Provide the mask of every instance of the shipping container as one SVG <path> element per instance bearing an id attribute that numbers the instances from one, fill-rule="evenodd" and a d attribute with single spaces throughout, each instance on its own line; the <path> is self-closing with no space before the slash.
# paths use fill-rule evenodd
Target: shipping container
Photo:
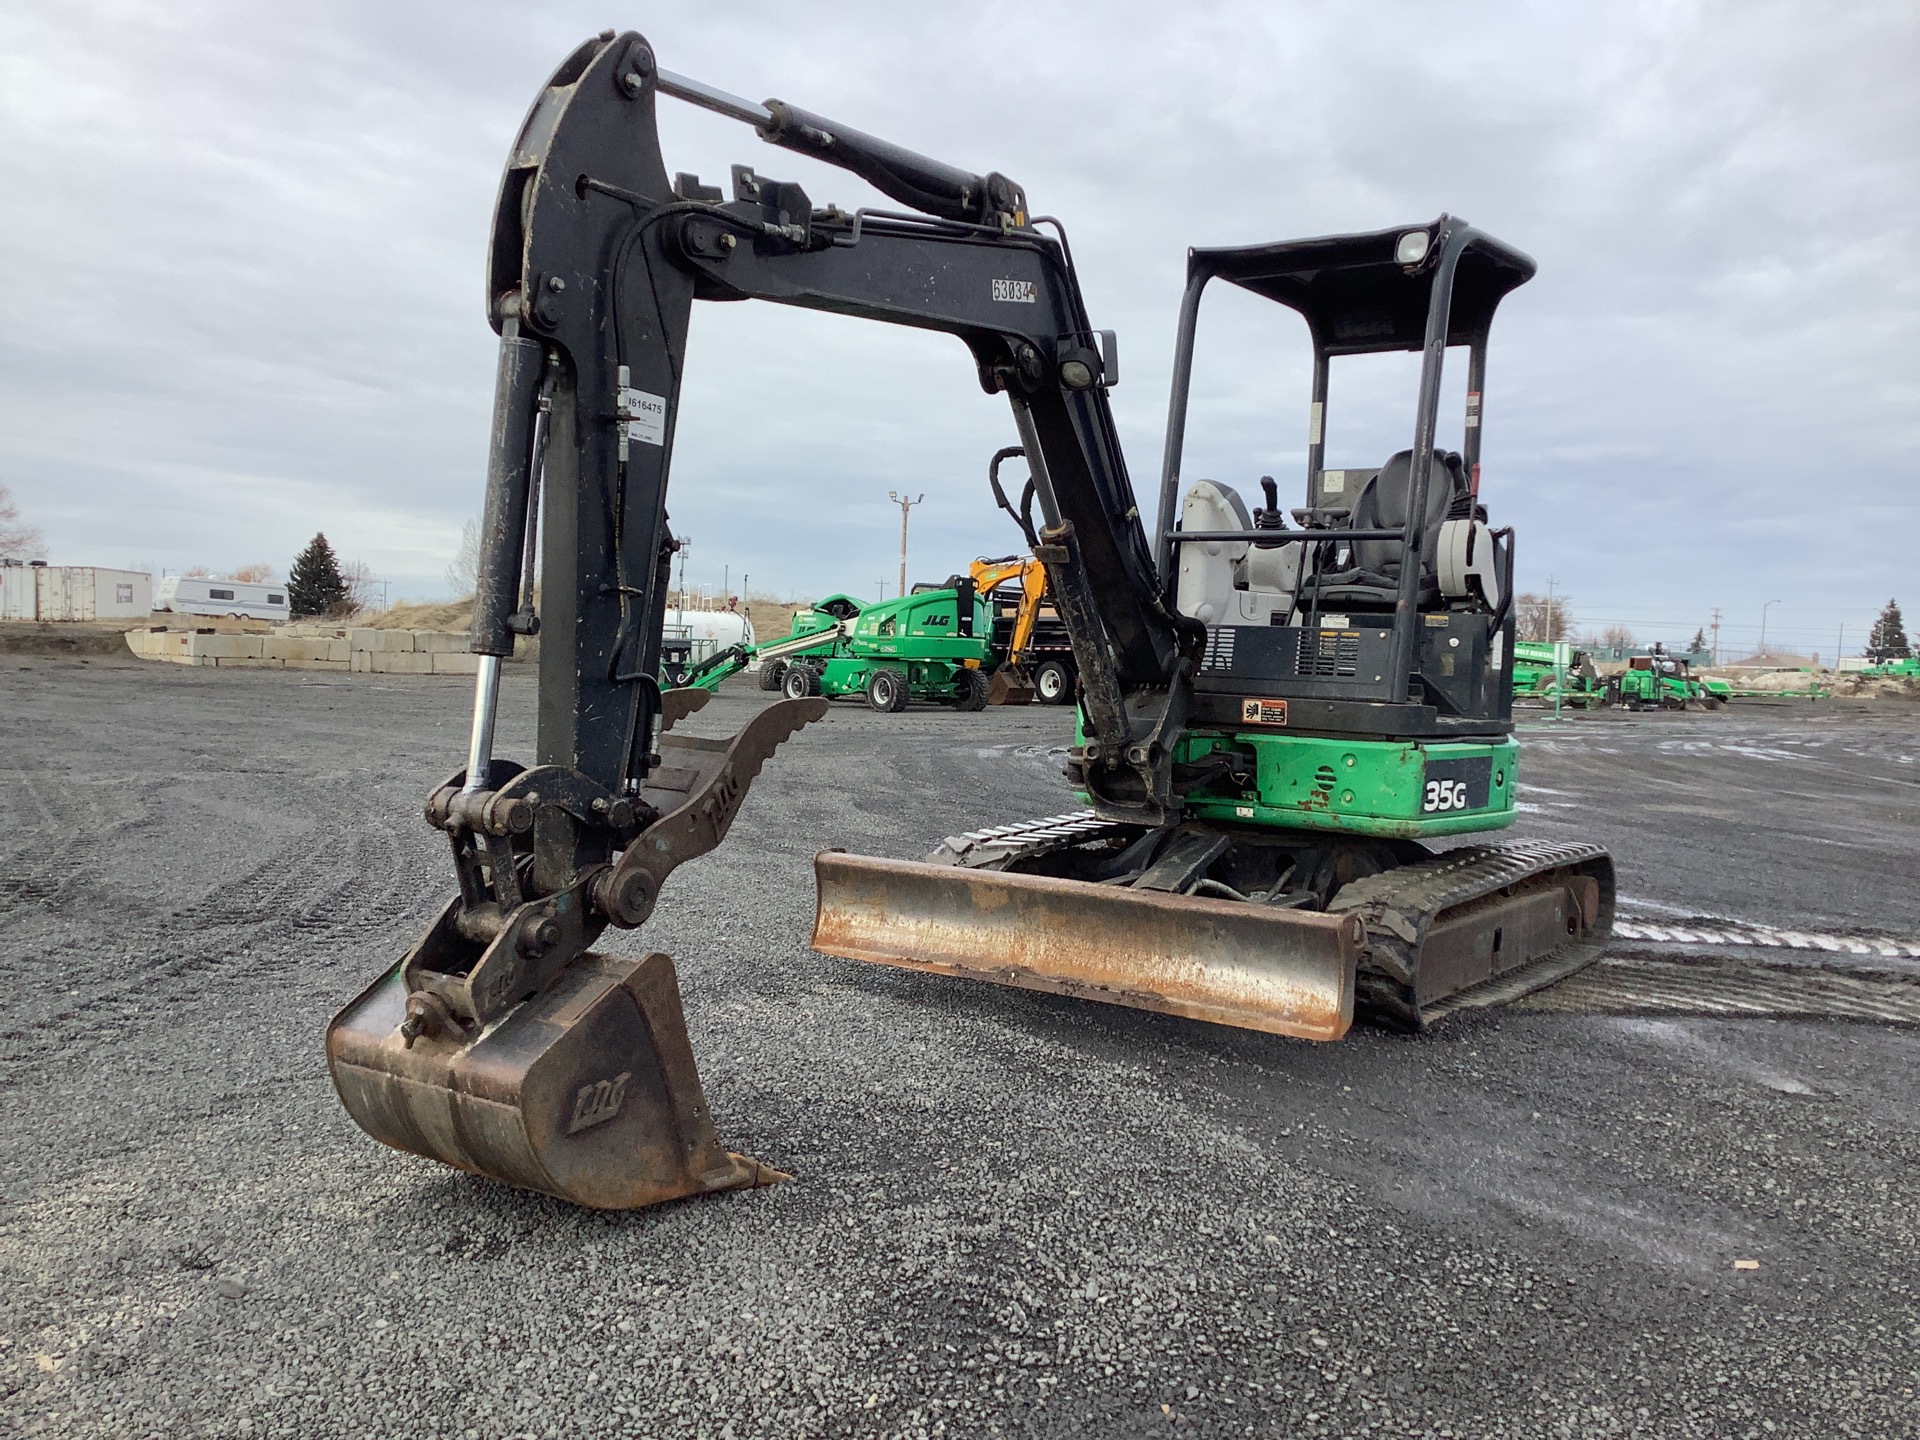
<path id="1" fill-rule="evenodd" d="M 169 576 L 163 578 L 154 601 L 155 609 L 184 614 L 236 617 L 283 621 L 291 618 L 286 586 L 282 584 L 260 584 L 193 577 Z"/>
<path id="2" fill-rule="evenodd" d="M 83 566 L 0 566 L 0 619 L 69 622 L 140 618 L 152 613 L 152 579 L 146 572 Z"/>

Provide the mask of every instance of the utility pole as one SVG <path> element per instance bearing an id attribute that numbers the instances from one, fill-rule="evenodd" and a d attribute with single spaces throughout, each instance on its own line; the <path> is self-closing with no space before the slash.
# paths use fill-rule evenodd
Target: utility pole
<path id="1" fill-rule="evenodd" d="M 1719 633 L 1721 626 L 1721 611 L 1719 607 L 1714 607 L 1711 628 L 1713 636 L 1712 649 L 1712 663 L 1716 668 L 1719 664 Z"/>
<path id="2" fill-rule="evenodd" d="M 1837 675 L 1840 667 L 1840 661 L 1844 655 L 1844 622 L 1841 622 L 1836 645 L 1834 671 Z"/>
<path id="3" fill-rule="evenodd" d="M 898 597 L 904 597 L 907 592 L 907 562 L 908 520 L 910 508 L 924 502 L 924 493 L 913 499 L 908 499 L 900 493 L 889 491 L 889 499 L 901 507 L 902 517 L 900 541 L 899 588 Z"/>
<path id="4" fill-rule="evenodd" d="M 723 585 L 721 599 L 723 606 L 730 597 L 730 564 L 724 564 L 723 569 Z"/>
<path id="5" fill-rule="evenodd" d="M 1773 604 L 1782 602 L 1775 600 L 1770 600 L 1763 605 L 1763 616 L 1760 639 L 1759 655 L 1763 662 L 1767 653 L 1766 640 L 1767 609 Z"/>
<path id="6" fill-rule="evenodd" d="M 1543 638 L 1549 642 L 1558 641 L 1557 627 L 1555 623 L 1555 577 L 1549 574 L 1548 581 L 1549 591 Z"/>
<path id="7" fill-rule="evenodd" d="M 680 565 L 679 607 L 683 622 L 687 599 L 685 574 L 688 550 L 691 544 L 691 536 L 680 536 L 678 542 Z"/>

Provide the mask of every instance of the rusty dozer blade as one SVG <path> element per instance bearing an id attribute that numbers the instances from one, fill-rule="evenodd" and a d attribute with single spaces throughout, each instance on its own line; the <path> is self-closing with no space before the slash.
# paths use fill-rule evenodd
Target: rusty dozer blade
<path id="1" fill-rule="evenodd" d="M 636 960 L 589 952 L 564 969 L 552 985 L 476 1036 L 420 1037 L 409 1047 L 400 1031 L 409 995 L 398 965 L 340 1013 L 327 1033 L 330 1066 L 339 1097 L 361 1126 L 386 1145 L 595 1209 L 636 1208 L 701 1193 L 765 1185 L 788 1177 L 721 1147 L 705 1103 L 685 1027 L 674 966 L 664 953 Z"/>
<path id="2" fill-rule="evenodd" d="M 828 850 L 815 857 L 818 900 L 812 948 L 825 954 L 1111 1003 L 1299 1038 L 1330 1041 L 1344 1036 L 1353 1019 L 1356 967 L 1366 939 L 1359 917 L 1263 907 L 1225 900 L 1110 887 L 1074 880 L 858 856 Z"/>

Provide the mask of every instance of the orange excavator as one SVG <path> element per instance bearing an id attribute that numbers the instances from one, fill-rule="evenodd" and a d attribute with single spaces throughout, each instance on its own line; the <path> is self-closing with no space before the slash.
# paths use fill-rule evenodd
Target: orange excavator
<path id="1" fill-rule="evenodd" d="M 989 466 L 989 483 L 997 504 L 1013 518 L 1029 544 L 1029 554 L 972 561 L 971 576 L 979 593 L 991 597 L 995 607 L 995 646 L 1004 646 L 1005 658 L 990 679 L 989 703 L 993 705 L 1027 704 L 1037 698 L 1044 704 L 1063 704 L 1073 699 L 1074 675 L 1070 640 L 1048 645 L 1044 654 L 1036 644 L 1042 613 L 1049 599 L 1046 566 L 1032 553 L 1041 543 L 1031 516 L 1035 487 L 1030 477 L 1018 507 L 1009 501 L 1000 479 L 1000 466 L 1008 459 L 1024 457 L 1024 448 L 1015 445 L 996 452 Z M 1004 640 L 998 632 L 1007 618 L 1003 606 L 1010 599 L 1014 609 Z M 1018 585 L 1017 599 L 1011 592 Z"/>

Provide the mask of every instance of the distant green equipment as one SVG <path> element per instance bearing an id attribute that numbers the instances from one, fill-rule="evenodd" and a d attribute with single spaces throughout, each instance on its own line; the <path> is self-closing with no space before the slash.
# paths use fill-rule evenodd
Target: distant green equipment
<path id="1" fill-rule="evenodd" d="M 1864 668 L 1855 673 L 1862 678 L 1877 679 L 1920 679 L 1920 657 L 1910 656 Z"/>
<path id="2" fill-rule="evenodd" d="M 721 650 L 699 662 L 673 671 L 663 664 L 662 678 L 670 688 L 692 688 L 716 692 L 724 680 L 748 668 L 757 653 L 753 645 L 737 644 Z"/>
<path id="3" fill-rule="evenodd" d="M 1650 654 L 1629 657 L 1627 670 L 1608 678 L 1606 685 L 1606 702 L 1632 710 L 1665 709 L 1722 709 L 1734 692 L 1725 681 L 1694 675 L 1688 660 L 1671 655 L 1656 645 Z"/>
<path id="4" fill-rule="evenodd" d="M 1511 675 L 1515 699 L 1530 698 L 1551 702 L 1557 698 L 1563 704 L 1592 709 L 1604 702 L 1606 686 L 1587 652 L 1566 642 L 1516 641 Z"/>
<path id="5" fill-rule="evenodd" d="M 899 600 L 866 605 L 848 595 L 832 596 L 796 617 L 790 636 L 759 648 L 761 689 L 782 691 L 789 699 L 862 697 L 878 712 L 897 713 L 912 699 L 937 702 L 968 711 L 985 709 L 991 684 L 983 667 L 991 658 L 992 613 L 987 599 L 968 577 L 955 577 L 942 587 L 921 587 Z"/>

